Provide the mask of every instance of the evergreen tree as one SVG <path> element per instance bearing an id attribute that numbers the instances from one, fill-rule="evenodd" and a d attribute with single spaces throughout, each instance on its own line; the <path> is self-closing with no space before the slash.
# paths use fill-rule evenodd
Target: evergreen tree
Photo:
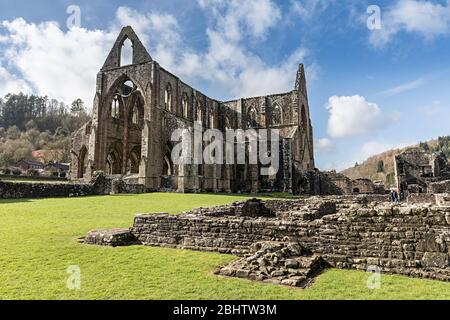
<path id="1" fill-rule="evenodd" d="M 377 165 L 377 173 L 381 173 L 384 172 L 385 168 L 384 167 L 384 161 L 382 160 L 380 160 Z"/>

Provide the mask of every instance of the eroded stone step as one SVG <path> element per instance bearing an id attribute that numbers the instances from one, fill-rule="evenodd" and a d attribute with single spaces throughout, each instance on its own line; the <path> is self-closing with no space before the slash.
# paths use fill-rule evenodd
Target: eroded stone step
<path id="1" fill-rule="evenodd" d="M 294 242 L 259 242 L 252 246 L 254 252 L 216 271 L 216 274 L 229 277 L 233 277 L 266 282 L 297 287 L 304 287 L 310 284 L 312 281 L 327 265 L 320 255 L 310 255 L 309 252 L 298 243 Z"/>

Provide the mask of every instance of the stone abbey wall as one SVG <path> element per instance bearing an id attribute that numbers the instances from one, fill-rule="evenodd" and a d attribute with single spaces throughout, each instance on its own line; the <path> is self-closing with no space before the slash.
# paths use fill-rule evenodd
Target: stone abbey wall
<path id="1" fill-rule="evenodd" d="M 332 266 L 337 268 L 366 270 L 370 266 L 378 266 L 383 272 L 450 281 L 449 255 L 450 251 L 450 208 L 429 205 L 411 206 L 393 206 L 387 203 L 370 202 L 365 198 L 331 197 L 333 198 L 289 201 L 268 201 L 264 206 L 273 212 L 276 216 L 260 217 L 253 217 L 243 214 L 244 203 L 210 209 L 200 209 L 178 216 L 164 214 L 138 215 L 130 232 L 144 245 L 161 246 L 244 255 L 251 253 L 251 246 L 257 242 L 277 241 L 281 242 L 292 241 L 297 242 Z"/>
<path id="2" fill-rule="evenodd" d="M 94 177 L 90 183 L 82 184 L 48 183 L 19 183 L 0 181 L 0 199 L 24 199 L 45 198 L 68 197 L 75 197 L 99 195 L 107 195 L 111 193 L 138 194 L 147 192 L 147 190 L 144 185 L 134 184 L 127 184 L 121 179 L 110 177 L 106 177 L 101 173 L 96 173 Z"/>
<path id="3" fill-rule="evenodd" d="M 313 188 L 307 186 L 308 180 L 294 181 L 294 176 L 314 171 L 313 132 L 311 123 L 304 65 L 298 65 L 295 87 L 290 92 L 241 99 L 224 102 L 210 98 L 184 82 L 180 78 L 166 70 L 151 57 L 130 26 L 123 28 L 97 77 L 96 95 L 94 100 L 92 121 L 79 130 L 73 137 L 71 168 L 71 179 L 75 181 L 88 181 L 94 171 L 102 171 L 109 175 L 137 176 L 140 184 L 151 190 L 157 191 L 250 193 L 273 191 L 301 194 Z M 204 129 L 215 129 L 224 133 L 228 129 L 262 129 L 279 130 L 282 146 L 279 156 L 284 168 L 273 177 L 262 177 L 256 172 L 267 165 L 260 162 L 256 165 L 248 163 L 240 165 L 174 164 L 171 155 L 176 143 L 170 139 L 175 129 L 193 127 L 194 121 L 200 123 Z M 131 65 L 121 62 L 123 44 L 132 42 L 133 57 Z M 248 146 L 243 144 L 248 153 Z"/>

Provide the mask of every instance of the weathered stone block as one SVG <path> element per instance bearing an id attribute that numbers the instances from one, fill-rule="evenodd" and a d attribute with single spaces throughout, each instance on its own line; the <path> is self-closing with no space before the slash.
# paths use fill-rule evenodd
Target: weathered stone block
<path id="1" fill-rule="evenodd" d="M 111 246 L 115 247 L 118 246 L 125 246 L 138 243 L 138 242 L 134 235 L 130 231 L 130 229 L 112 229 L 108 230 L 97 230 L 89 232 L 87 236 L 84 239 L 84 243 L 89 244 Z"/>
<path id="2" fill-rule="evenodd" d="M 442 253 L 430 252 L 426 252 L 422 260 L 423 264 L 427 267 L 438 268 L 445 268 L 449 266 L 449 258 L 448 254 Z"/>

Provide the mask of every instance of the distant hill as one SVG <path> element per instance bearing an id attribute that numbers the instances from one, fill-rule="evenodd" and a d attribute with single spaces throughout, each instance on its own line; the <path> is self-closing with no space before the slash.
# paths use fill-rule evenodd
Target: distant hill
<path id="1" fill-rule="evenodd" d="M 363 178 L 372 180 L 373 181 L 383 181 L 386 187 L 392 187 L 395 185 L 394 162 L 394 156 L 410 149 L 417 148 L 427 152 L 441 152 L 448 160 L 450 157 L 450 136 L 445 137 L 441 137 L 436 140 L 433 140 L 410 146 L 405 148 L 390 150 L 377 155 L 375 155 L 369 158 L 364 162 L 356 165 L 340 172 L 351 179 L 359 179 Z"/>

